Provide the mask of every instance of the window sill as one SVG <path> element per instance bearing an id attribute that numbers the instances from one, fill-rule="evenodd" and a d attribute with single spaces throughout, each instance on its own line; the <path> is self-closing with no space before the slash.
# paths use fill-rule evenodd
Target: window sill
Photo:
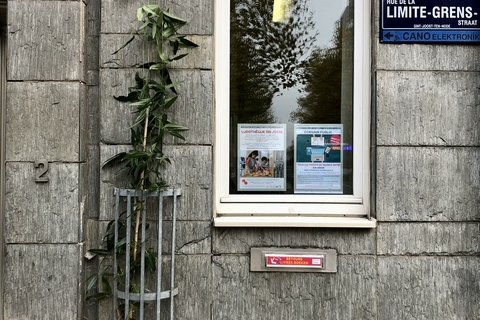
<path id="1" fill-rule="evenodd" d="M 294 216 L 296 217 L 274 216 L 263 217 L 245 216 L 241 217 L 223 216 L 214 218 L 214 226 L 217 227 L 298 227 L 321 228 L 376 228 L 376 219 L 364 217 L 310 217 Z"/>

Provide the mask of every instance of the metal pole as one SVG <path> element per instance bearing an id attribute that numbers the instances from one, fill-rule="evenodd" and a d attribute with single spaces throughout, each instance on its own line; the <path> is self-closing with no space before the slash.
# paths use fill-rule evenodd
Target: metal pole
<path id="1" fill-rule="evenodd" d="M 126 241 L 126 245 L 125 268 L 125 316 L 127 319 L 129 312 L 130 290 L 130 283 L 130 249 L 131 227 L 131 216 L 132 212 L 131 207 L 131 194 L 130 189 L 127 193 L 127 214 Z"/>
<path id="2" fill-rule="evenodd" d="M 172 227 L 172 238 L 171 243 L 172 241 L 171 254 L 171 268 L 170 289 L 170 320 L 174 320 L 174 276 L 175 262 L 176 232 L 176 210 L 177 196 L 177 192 L 174 188 L 173 195 L 173 204 Z"/>
<path id="3" fill-rule="evenodd" d="M 163 196 L 160 192 L 158 196 L 159 200 L 158 225 L 158 233 L 157 256 L 157 291 L 156 300 L 157 316 L 157 320 L 160 320 L 161 304 L 161 294 L 162 260 L 162 240 L 163 236 L 162 233 L 162 229 L 163 215 L 162 217 L 163 209 Z"/>
<path id="4" fill-rule="evenodd" d="M 116 198 L 115 203 L 115 218 L 114 231 L 113 266 L 113 270 L 112 270 L 114 275 L 113 288 L 114 295 L 113 300 L 113 311 L 114 315 L 113 319 L 117 320 L 117 309 L 118 307 L 117 302 L 118 296 L 117 298 L 118 292 L 117 283 L 116 279 L 117 271 L 117 250 L 119 226 L 119 219 L 120 193 L 117 188 L 115 191 Z"/>
<path id="5" fill-rule="evenodd" d="M 140 287 L 140 319 L 143 320 L 144 318 L 144 310 L 145 288 L 145 240 L 146 234 L 145 236 L 146 230 L 146 213 L 147 199 L 145 196 L 145 192 L 143 192 L 141 200 L 142 211 L 141 224 L 142 222 L 141 231 L 141 264 Z"/>

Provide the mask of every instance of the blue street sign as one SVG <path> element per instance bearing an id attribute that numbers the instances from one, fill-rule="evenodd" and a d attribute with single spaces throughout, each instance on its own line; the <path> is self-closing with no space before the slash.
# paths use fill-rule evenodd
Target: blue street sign
<path id="1" fill-rule="evenodd" d="M 480 43 L 480 0 L 382 0 L 380 10 L 381 14 L 380 21 L 380 42 L 387 43 Z"/>

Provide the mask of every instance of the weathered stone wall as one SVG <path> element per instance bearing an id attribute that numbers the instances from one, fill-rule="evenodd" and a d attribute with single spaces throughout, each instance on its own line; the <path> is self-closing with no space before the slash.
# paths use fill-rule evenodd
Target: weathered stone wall
<path id="1" fill-rule="evenodd" d="M 82 1 L 38 1 L 14 0 L 8 2 L 8 51 L 6 129 L 6 149 L 5 240 L 4 275 L 4 319 L 80 319 L 83 301 L 81 292 L 84 210 L 86 197 L 80 186 L 85 169 L 86 149 L 86 131 L 85 31 L 86 3 Z M 36 183 L 35 178 L 41 168 L 35 169 L 34 162 L 42 159 L 48 161 L 49 169 L 45 175 L 50 181 L 45 183 Z"/>
<path id="2" fill-rule="evenodd" d="M 478 125 L 480 118 L 480 49 L 479 45 L 433 44 L 380 44 L 378 38 L 378 1 L 374 1 L 375 22 L 373 27 L 374 91 L 374 107 L 376 135 L 373 140 L 376 147 L 376 215 L 378 220 L 376 254 L 376 276 L 377 314 L 379 319 L 480 319 L 480 277 L 477 271 L 480 266 L 480 233 L 479 229 L 480 209 L 480 131 Z"/>
<path id="3" fill-rule="evenodd" d="M 181 98 L 175 103 L 174 119 L 190 128 L 184 141 L 169 140 L 165 151 L 173 160 L 165 177 L 171 184 L 184 190 L 178 205 L 177 263 L 176 280 L 181 293 L 175 301 L 177 319 L 398 319 L 480 319 L 480 195 L 480 48 L 472 45 L 414 45 L 380 44 L 378 40 L 378 0 L 371 1 L 375 20 L 372 26 L 372 112 L 374 163 L 377 229 L 216 228 L 212 227 L 214 91 L 213 0 L 163 0 L 156 2 L 190 22 L 183 30 L 201 47 L 175 65 L 174 78 L 186 80 L 179 88 Z M 99 245 L 106 224 L 114 215 L 113 187 L 120 183 L 113 169 L 100 169 L 100 164 L 118 151 L 128 149 L 131 108 L 112 98 L 126 93 L 136 71 L 130 66 L 147 58 L 151 53 L 147 47 L 134 43 L 127 50 L 112 56 L 136 25 L 136 9 L 145 3 L 139 0 L 37 1 L 9 0 L 9 64 L 8 75 L 5 237 L 6 241 L 4 319 L 111 319 L 111 304 L 84 302 L 83 280 L 96 271 L 98 261 L 82 259 L 85 250 Z M 251 247 L 330 248 L 338 251 L 338 272 L 333 274 L 303 273 L 253 273 L 248 270 Z M 40 158 L 50 162 L 49 183 L 34 183 L 34 162 Z"/>

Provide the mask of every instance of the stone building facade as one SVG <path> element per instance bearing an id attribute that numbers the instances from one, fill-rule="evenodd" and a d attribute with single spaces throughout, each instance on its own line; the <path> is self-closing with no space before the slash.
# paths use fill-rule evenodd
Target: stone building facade
<path id="1" fill-rule="evenodd" d="M 171 184 L 183 188 L 178 215 L 177 278 L 180 294 L 176 300 L 176 319 L 382 319 L 480 319 L 480 129 L 480 47 L 476 45 L 442 44 L 380 44 L 378 37 L 379 0 L 372 0 L 371 51 L 372 110 L 371 129 L 373 215 L 377 220 L 377 227 L 372 229 L 340 228 L 219 228 L 213 226 L 214 78 L 214 0 L 157 0 L 159 4 L 190 21 L 184 30 L 200 47 L 175 67 L 175 74 L 185 80 L 175 117 L 189 128 L 185 142 L 170 143 L 167 147 L 173 161 L 167 174 Z M 84 284 L 86 277 L 96 271 L 96 262 L 84 259 L 85 250 L 99 245 L 105 224 L 113 217 L 114 172 L 100 169 L 100 163 L 127 145 L 130 110 L 118 104 L 112 96 L 126 93 L 134 72 L 128 66 L 138 62 L 146 53 L 140 45 L 128 54 L 110 55 L 124 42 L 135 23 L 136 9 L 145 3 L 137 0 L 10 0 L 1 2 L 9 16 L 5 24 L 6 51 L 6 98 L 1 119 L 3 244 L 3 318 L 9 320 L 32 319 L 111 319 L 107 303 L 96 304 L 85 300 Z M 335 249 L 338 253 L 336 273 L 272 273 L 250 272 L 250 251 L 252 247 L 305 248 Z M 44 164 L 48 164 L 47 183 L 35 181 Z"/>

